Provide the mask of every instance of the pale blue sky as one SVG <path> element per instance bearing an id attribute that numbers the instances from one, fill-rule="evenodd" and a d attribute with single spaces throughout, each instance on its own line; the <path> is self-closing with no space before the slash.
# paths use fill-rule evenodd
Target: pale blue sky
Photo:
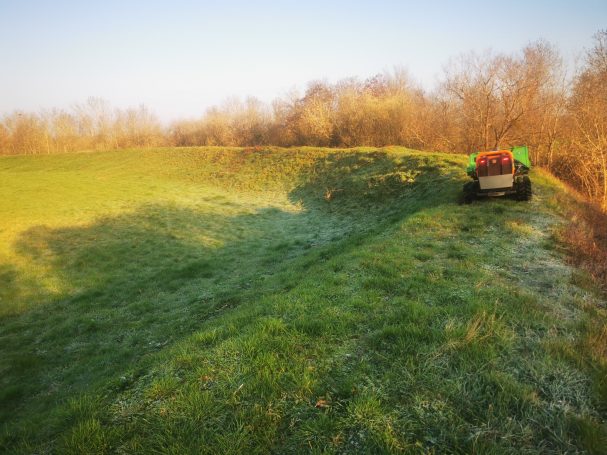
<path id="1" fill-rule="evenodd" d="M 350 76 L 365 78 L 396 66 L 407 68 L 411 75 L 427 89 L 434 86 L 449 58 L 471 50 L 516 51 L 531 41 L 543 38 L 557 45 L 568 62 L 592 44 L 592 35 L 598 30 L 607 28 L 607 0 L 398 1 L 220 1 L 56 1 L 0 0 L 0 115 L 16 109 L 33 110 L 51 107 L 68 107 L 91 96 L 103 97 L 119 108 L 146 103 L 164 120 L 201 115 L 206 108 L 232 95 L 241 96 L 252 95 L 266 101 L 293 88 L 304 90 L 308 81 L 321 78 L 332 82 Z"/>

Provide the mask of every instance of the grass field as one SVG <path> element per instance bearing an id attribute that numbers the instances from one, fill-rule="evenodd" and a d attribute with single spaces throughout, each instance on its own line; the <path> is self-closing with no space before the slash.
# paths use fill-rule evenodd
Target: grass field
<path id="1" fill-rule="evenodd" d="M 536 195 L 529 204 L 501 198 L 462 206 L 459 201 L 466 160 L 464 156 L 420 153 L 399 148 L 338 150 L 205 148 L 147 150 L 0 158 L 0 450 L 5 453 L 509 453 L 607 453 L 607 314 L 605 298 L 587 274 L 570 266 L 555 233 L 566 224 L 566 207 L 576 202 L 556 180 L 538 171 L 532 175 Z"/>

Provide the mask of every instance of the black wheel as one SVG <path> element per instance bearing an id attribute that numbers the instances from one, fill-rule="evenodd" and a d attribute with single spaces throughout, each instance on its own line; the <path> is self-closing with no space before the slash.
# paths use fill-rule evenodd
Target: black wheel
<path id="1" fill-rule="evenodd" d="M 463 201 L 465 204 L 469 204 L 476 200 L 476 196 L 478 185 L 479 184 L 475 181 L 472 181 L 465 183 L 463 187 Z"/>
<path id="2" fill-rule="evenodd" d="M 516 194 L 517 200 L 522 201 L 529 201 L 532 196 L 532 189 L 531 182 L 528 176 L 524 175 L 517 183 Z"/>

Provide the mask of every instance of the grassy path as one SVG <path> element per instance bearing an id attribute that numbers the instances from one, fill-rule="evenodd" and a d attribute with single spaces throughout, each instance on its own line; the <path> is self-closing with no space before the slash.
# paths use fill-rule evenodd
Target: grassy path
<path id="1" fill-rule="evenodd" d="M 607 333 L 605 301 L 584 273 L 567 266 L 553 234 L 563 222 L 564 207 L 572 202 L 555 181 L 540 173 L 533 175 L 537 196 L 528 204 L 502 199 L 462 206 L 457 201 L 463 178 L 462 157 L 397 150 L 277 150 L 260 152 L 214 149 L 210 150 L 165 150 L 0 160 L 3 200 L 0 204 L 0 284 L 1 449 L 7 452 L 107 453 L 444 453 L 551 453 L 574 452 L 602 453 L 607 445 Z"/>

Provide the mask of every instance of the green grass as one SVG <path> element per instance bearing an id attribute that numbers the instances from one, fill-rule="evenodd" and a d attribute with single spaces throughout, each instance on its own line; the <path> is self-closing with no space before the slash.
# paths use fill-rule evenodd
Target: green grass
<path id="1" fill-rule="evenodd" d="M 0 450 L 7 453 L 475 453 L 605 453 L 607 445 L 607 324 L 605 300 L 585 273 L 568 266 L 553 233 L 563 224 L 566 205 L 575 203 L 555 180 L 539 171 L 532 175 L 536 196 L 529 204 L 498 198 L 466 206 L 458 204 L 466 159 L 458 155 L 424 154 L 397 148 L 337 150 L 204 148 L 147 150 L 0 159 Z"/>

